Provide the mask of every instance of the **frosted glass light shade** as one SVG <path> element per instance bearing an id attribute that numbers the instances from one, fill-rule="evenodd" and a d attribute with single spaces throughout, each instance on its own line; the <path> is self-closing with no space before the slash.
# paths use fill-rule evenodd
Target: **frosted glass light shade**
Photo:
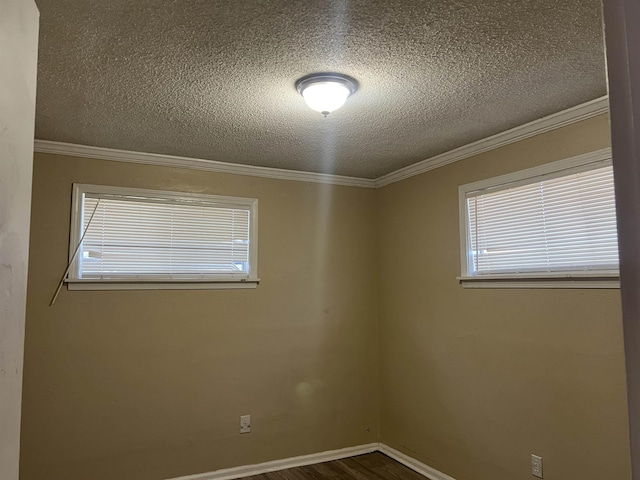
<path id="1" fill-rule="evenodd" d="M 316 111 L 328 114 L 344 105 L 351 92 L 343 85 L 331 82 L 321 82 L 309 86 L 304 89 L 302 93 L 304 99 L 307 105 L 312 109 Z"/>
<path id="2" fill-rule="evenodd" d="M 303 97 L 307 105 L 312 109 L 321 113 L 325 116 L 343 106 L 347 99 L 356 89 L 356 82 L 348 77 L 337 74 L 318 74 L 305 77 L 297 82 L 296 87 Z"/>

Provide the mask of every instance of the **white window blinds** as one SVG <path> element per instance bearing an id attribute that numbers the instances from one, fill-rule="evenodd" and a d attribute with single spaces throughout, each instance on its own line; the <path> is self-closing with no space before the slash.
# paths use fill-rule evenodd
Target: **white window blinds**
<path id="1" fill-rule="evenodd" d="M 75 262 L 72 278 L 90 280 L 157 281 L 235 281 L 255 277 L 255 261 L 253 257 L 255 236 L 251 229 L 256 207 L 256 200 L 131 189 L 83 185 L 77 187 L 78 200 L 75 238 L 78 243 L 84 234 Z"/>
<path id="2" fill-rule="evenodd" d="M 538 273 L 586 273 L 613 272 L 618 270 L 617 236 L 612 168 L 607 161 L 571 168 L 501 185 L 490 186 L 465 193 L 467 221 L 467 276 Z"/>

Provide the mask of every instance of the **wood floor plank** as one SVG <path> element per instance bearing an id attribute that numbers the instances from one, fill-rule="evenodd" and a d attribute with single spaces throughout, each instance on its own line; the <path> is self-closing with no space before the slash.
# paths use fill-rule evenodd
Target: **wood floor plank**
<path id="1" fill-rule="evenodd" d="M 371 453 L 334 461 L 262 474 L 243 478 L 243 480 L 425 480 L 425 477 L 394 460 L 379 452 Z"/>
<path id="2" fill-rule="evenodd" d="M 382 478 L 386 480 L 395 480 L 399 479 L 406 480 L 424 480 L 424 476 L 391 459 L 385 455 L 380 453 L 379 455 L 364 455 L 353 457 L 353 460 L 362 464 L 367 468 L 374 471 Z"/>
<path id="3" fill-rule="evenodd" d="M 357 480 L 385 480 L 385 478 L 380 476 L 377 472 L 363 464 L 357 460 L 358 456 L 340 460 L 340 461 L 348 474 L 350 475 L 346 478 Z"/>
<path id="4" fill-rule="evenodd" d="M 309 466 L 309 470 L 314 472 L 315 478 L 324 479 L 339 479 L 344 478 L 345 473 L 344 470 L 338 462 L 328 462 Z"/>

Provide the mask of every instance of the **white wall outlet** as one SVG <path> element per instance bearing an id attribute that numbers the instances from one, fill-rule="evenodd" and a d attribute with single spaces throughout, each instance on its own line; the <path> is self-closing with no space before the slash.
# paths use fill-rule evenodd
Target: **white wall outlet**
<path id="1" fill-rule="evenodd" d="M 240 433 L 250 433 L 251 429 L 251 416 L 249 415 L 243 415 L 241 416 L 240 417 Z"/>
<path id="2" fill-rule="evenodd" d="M 542 457 L 532 454 L 531 457 L 531 461 L 532 475 L 539 478 L 543 478 L 543 461 Z"/>

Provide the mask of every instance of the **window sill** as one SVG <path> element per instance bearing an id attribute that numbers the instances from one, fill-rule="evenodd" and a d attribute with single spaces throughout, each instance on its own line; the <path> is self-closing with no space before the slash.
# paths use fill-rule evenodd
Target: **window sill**
<path id="1" fill-rule="evenodd" d="M 203 290 L 226 289 L 255 289 L 259 283 L 259 279 L 252 279 L 240 281 L 134 281 L 110 280 L 66 280 L 68 290 Z"/>
<path id="2" fill-rule="evenodd" d="M 465 276 L 457 277 L 463 288 L 486 288 L 501 289 L 505 288 L 550 289 L 620 289 L 619 274 L 601 273 L 603 274 L 536 274 L 514 275 L 498 275 L 469 277 Z"/>

